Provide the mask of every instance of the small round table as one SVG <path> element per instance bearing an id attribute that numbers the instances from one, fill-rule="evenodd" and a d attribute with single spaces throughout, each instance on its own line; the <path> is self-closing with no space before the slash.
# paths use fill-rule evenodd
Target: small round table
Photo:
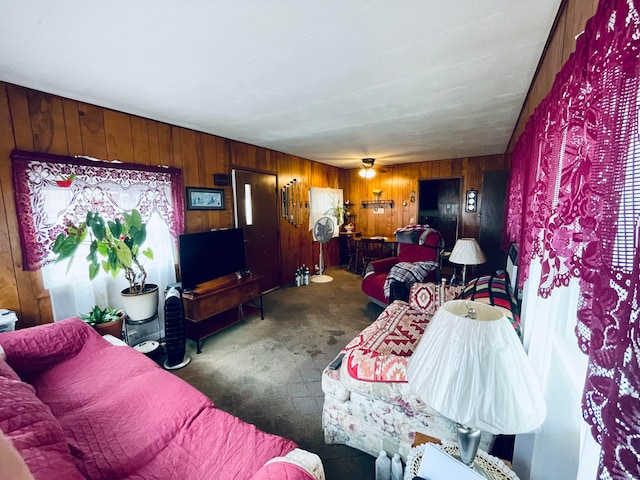
<path id="1" fill-rule="evenodd" d="M 491 480 L 519 480 L 519 477 L 501 460 L 479 449 L 475 458 L 475 463 L 482 467 Z M 417 476 L 424 449 L 427 444 L 422 444 L 412 448 L 407 457 L 406 467 L 404 476 L 404 480 L 411 480 Z M 448 454 L 453 456 L 458 454 L 458 446 L 454 443 L 444 442 L 441 444 L 433 444 L 444 451 Z"/>

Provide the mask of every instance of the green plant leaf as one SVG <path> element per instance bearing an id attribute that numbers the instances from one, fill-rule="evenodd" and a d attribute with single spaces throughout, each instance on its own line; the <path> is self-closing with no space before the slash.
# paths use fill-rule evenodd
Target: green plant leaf
<path id="1" fill-rule="evenodd" d="M 128 248 L 133 249 L 135 245 L 134 242 L 133 238 L 129 235 L 122 240 L 126 245 Z"/>
<path id="2" fill-rule="evenodd" d="M 106 229 L 104 221 L 98 213 L 94 212 L 87 212 L 86 224 L 91 230 L 96 239 L 101 240 L 105 239 L 106 233 Z"/>
<path id="3" fill-rule="evenodd" d="M 107 273 L 111 273 L 112 271 L 112 269 L 110 263 L 109 264 L 108 260 L 103 260 L 101 263 L 102 267 L 106 274 Z"/>
<path id="4" fill-rule="evenodd" d="M 89 264 L 89 279 L 92 280 L 96 277 L 99 271 L 100 267 L 96 259 L 96 261 Z"/>
<path id="5" fill-rule="evenodd" d="M 137 209 L 133 209 L 129 215 L 125 213 L 123 215 L 125 219 L 125 222 L 130 231 L 132 229 L 140 230 L 142 226 L 142 217 L 140 213 Z"/>
<path id="6" fill-rule="evenodd" d="M 118 259 L 117 254 L 115 248 L 111 249 L 109 249 L 107 253 L 107 260 L 109 267 L 108 271 L 114 270 L 118 268 L 119 268 Z"/>
<path id="7" fill-rule="evenodd" d="M 146 226 L 142 225 L 140 228 L 135 231 L 135 234 L 132 234 L 132 236 L 136 245 L 141 245 L 145 242 L 146 238 Z"/>
<path id="8" fill-rule="evenodd" d="M 121 236 L 123 232 L 123 226 L 120 221 L 120 219 L 116 219 L 115 222 L 111 221 L 108 222 L 108 226 L 111 233 L 115 239 L 119 239 Z"/>
<path id="9" fill-rule="evenodd" d="M 117 241 L 115 246 L 117 257 L 119 261 L 122 265 L 126 267 L 130 267 L 132 262 L 133 257 L 131 249 L 127 246 L 125 242 L 121 241 Z"/>
<path id="10" fill-rule="evenodd" d="M 59 254 L 61 245 L 64 241 L 65 237 L 65 233 L 60 233 L 56 238 L 52 247 L 52 249 L 53 253 L 58 254 Z"/>
<path id="11" fill-rule="evenodd" d="M 130 283 L 141 274 L 137 258 L 142 249 L 141 245 L 146 239 L 147 231 L 146 226 L 142 221 L 142 216 L 138 210 L 134 209 L 129 213 L 123 212 L 124 223 L 120 218 L 106 222 L 98 212 L 87 212 L 86 221 L 81 223 L 78 227 L 70 226 L 55 239 L 52 249 L 57 256 L 55 261 L 68 260 L 67 273 L 78 247 L 85 239 L 88 231 L 91 235 L 91 241 L 86 259 L 89 267 L 89 277 L 92 281 L 97 275 L 101 266 L 104 271 L 115 277 L 125 268 L 125 276 Z M 153 259 L 153 251 L 148 247 L 143 253 L 148 259 Z"/>
<path id="12" fill-rule="evenodd" d="M 68 236 L 59 242 L 58 241 L 57 250 L 58 257 L 56 261 L 63 260 L 72 257 L 76 250 L 80 242 L 79 237 Z"/>
<path id="13" fill-rule="evenodd" d="M 96 248 L 98 253 L 102 256 L 108 256 L 109 248 L 109 244 L 104 242 L 96 242 Z"/>

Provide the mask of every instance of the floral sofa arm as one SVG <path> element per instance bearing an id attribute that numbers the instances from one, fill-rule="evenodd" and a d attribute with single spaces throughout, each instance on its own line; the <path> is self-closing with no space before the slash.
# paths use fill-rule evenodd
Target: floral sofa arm
<path id="1" fill-rule="evenodd" d="M 88 342 L 103 342 L 105 346 L 110 345 L 87 324 L 78 318 L 72 318 L 49 324 L 2 333 L 0 335 L 0 345 L 4 350 L 8 364 L 22 377 L 29 376 L 50 368 L 68 358 L 75 356 L 85 347 Z"/>

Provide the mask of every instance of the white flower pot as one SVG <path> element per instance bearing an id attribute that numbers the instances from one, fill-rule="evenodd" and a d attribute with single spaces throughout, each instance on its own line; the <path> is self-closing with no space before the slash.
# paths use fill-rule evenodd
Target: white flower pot
<path id="1" fill-rule="evenodd" d="M 133 321 L 138 321 L 147 319 L 156 315 L 158 308 L 159 290 L 158 285 L 152 284 L 145 284 L 144 293 L 135 295 L 129 293 L 129 288 L 125 288 L 121 293 L 125 312 L 128 318 Z"/>

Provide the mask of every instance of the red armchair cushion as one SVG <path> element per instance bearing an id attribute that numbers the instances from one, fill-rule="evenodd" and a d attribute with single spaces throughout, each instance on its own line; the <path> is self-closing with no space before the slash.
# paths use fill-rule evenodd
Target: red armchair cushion
<path id="1" fill-rule="evenodd" d="M 438 250 L 430 247 L 414 244 L 398 244 L 399 252 L 398 256 L 399 262 L 408 262 L 410 263 L 428 261 L 436 261 L 438 258 Z"/>
<path id="2" fill-rule="evenodd" d="M 365 276 L 360 287 L 364 293 L 371 298 L 375 299 L 384 304 L 389 304 L 389 298 L 385 296 L 384 286 L 388 273 L 392 266 L 400 262 L 407 262 L 411 263 L 420 262 L 439 262 L 439 256 L 442 236 L 437 230 L 429 229 L 422 235 L 420 241 L 424 244 L 416 244 L 398 243 L 398 256 L 370 262 Z M 436 269 L 421 281 L 435 281 L 439 280 L 439 271 Z"/>

